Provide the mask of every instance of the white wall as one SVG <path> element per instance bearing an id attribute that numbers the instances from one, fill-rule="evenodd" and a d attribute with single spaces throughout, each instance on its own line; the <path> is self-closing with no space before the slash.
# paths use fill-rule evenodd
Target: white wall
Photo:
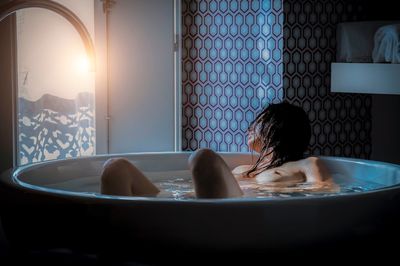
<path id="1" fill-rule="evenodd" d="M 103 10 L 103 2 L 99 1 L 94 1 L 94 35 L 96 63 L 95 82 L 95 88 L 96 92 L 95 97 L 96 123 L 96 154 L 107 154 L 108 150 L 108 134 L 107 107 L 108 103 L 107 88 L 107 53 L 106 30 L 106 16 Z"/>
<path id="2" fill-rule="evenodd" d="M 374 160 L 382 161 L 400 164 L 400 96 L 394 95 L 372 95 L 372 108 L 371 112 L 372 118 L 372 130 L 371 134 L 372 142 L 372 150 L 371 159 Z"/>
<path id="3" fill-rule="evenodd" d="M 113 6 L 110 17 L 110 41 L 109 45 L 110 53 L 110 89 L 109 94 L 110 118 L 110 133 L 109 137 L 110 153 L 153 151 L 174 151 L 174 53 L 173 49 L 174 31 L 174 0 L 120 0 Z"/>
<path id="4" fill-rule="evenodd" d="M 0 174 L 5 170 L 13 167 L 13 123 L 12 119 L 13 101 L 12 91 L 13 81 L 13 52 L 14 54 L 13 41 L 14 35 L 13 20 L 15 23 L 15 17 L 10 17 L 0 22 L 0 96 L 0 139 Z M 0 1 L 1 5 L 4 1 Z"/>

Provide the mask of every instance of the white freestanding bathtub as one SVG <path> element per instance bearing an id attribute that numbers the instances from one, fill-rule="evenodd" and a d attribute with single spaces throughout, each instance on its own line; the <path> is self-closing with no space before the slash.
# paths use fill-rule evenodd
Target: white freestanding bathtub
<path id="1" fill-rule="evenodd" d="M 273 250 L 302 247 L 331 243 L 345 243 L 354 238 L 364 240 L 378 235 L 383 231 L 391 233 L 398 221 L 400 209 L 400 166 L 381 162 L 335 157 L 322 157 L 333 175 L 348 178 L 356 182 L 372 181 L 377 187 L 367 191 L 298 197 L 211 199 L 185 199 L 138 197 L 121 197 L 102 195 L 98 192 L 100 174 L 102 165 L 109 157 L 126 157 L 152 178 L 162 178 L 172 172 L 176 174 L 188 172 L 187 159 L 191 153 L 149 153 L 108 156 L 96 156 L 76 159 L 48 162 L 24 167 L 4 173 L 1 177 L 1 215 L 5 232 L 11 244 L 20 247 L 67 247 L 81 249 L 91 252 L 117 251 L 129 256 L 137 254 L 138 250 L 172 250 L 181 252 L 202 251 L 220 252 L 251 251 L 267 252 Z M 251 163 L 252 158 L 251 154 L 239 153 L 220 153 L 230 167 Z"/>

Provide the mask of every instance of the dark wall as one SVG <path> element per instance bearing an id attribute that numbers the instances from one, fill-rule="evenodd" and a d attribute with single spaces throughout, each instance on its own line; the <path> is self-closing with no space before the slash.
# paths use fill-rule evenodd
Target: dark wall
<path id="1" fill-rule="evenodd" d="M 284 7 L 285 18 L 284 27 L 284 98 L 303 107 L 308 112 L 312 127 L 310 154 L 364 158 L 371 158 L 371 112 L 372 100 L 370 95 L 333 93 L 330 92 L 330 83 L 331 63 L 335 61 L 336 49 L 336 25 L 341 22 L 360 20 L 364 20 L 366 15 L 360 1 L 312 0 L 314 1 L 284 0 Z"/>
<path id="2" fill-rule="evenodd" d="M 372 153 L 371 158 L 372 160 L 383 161 L 400 164 L 400 95 L 372 95 L 372 102 Z"/>
<path id="3" fill-rule="evenodd" d="M 361 1 L 361 6 L 362 4 L 366 20 L 396 20 L 400 19 L 400 15 L 398 5 L 398 1 L 394 0 L 378 0 L 380 1 L 372 0 L 364 0 L 366 1 Z"/>
<path id="4" fill-rule="evenodd" d="M 371 159 L 374 160 L 383 161 L 400 164 L 400 95 L 372 95 L 372 150 Z M 365 8 L 366 16 L 368 20 L 393 20 L 400 21 L 400 14 L 397 1 L 381 0 L 378 5 L 376 1 L 366 1 Z"/>
<path id="5" fill-rule="evenodd" d="M 313 129 L 313 136 L 311 142 L 311 154 L 317 154 L 356 157 L 391 162 L 400 163 L 400 120 L 400 96 L 371 94 L 352 94 L 330 93 L 330 63 L 334 62 L 336 53 L 336 38 L 335 33 L 337 23 L 351 21 L 388 20 L 400 20 L 400 14 L 396 5 L 396 1 L 382 0 L 377 5 L 377 1 L 345 0 L 313 0 L 309 1 L 295 0 L 284 0 L 284 11 L 285 15 L 284 30 L 284 98 L 301 106 L 308 111 Z"/>
<path id="6" fill-rule="evenodd" d="M 14 52 L 13 45 L 13 30 L 15 19 L 15 17 L 9 17 L 0 22 L 0 90 L 0 119 L 1 123 L 0 128 L 0 174 L 5 170 L 13 166 L 13 151 L 12 118 L 12 86 L 13 74 L 12 56 Z M 4 256 L 7 255 L 8 247 L 6 239 L 3 230 L 0 216 L 0 262 Z M 7 1 L 4 0 L 0 0 L 0 5 Z"/>
<path id="7" fill-rule="evenodd" d="M 184 0 L 183 5 L 183 136 L 183 150 L 192 150 L 202 147 L 208 147 L 222 151 L 246 151 L 246 126 L 252 119 L 254 114 L 267 103 L 285 100 L 298 104 L 306 110 L 312 123 L 313 133 L 310 150 L 310 154 L 353 157 L 396 162 L 400 160 L 397 152 L 400 148 L 398 142 L 393 136 L 400 135 L 398 116 L 399 97 L 363 94 L 330 93 L 330 64 L 336 60 L 336 25 L 341 22 L 373 20 L 390 20 L 399 19 L 399 14 L 393 1 L 383 0 L 377 6 L 376 1 L 354 0 L 283 0 L 283 10 L 278 9 L 280 1 L 202 1 Z M 246 40 L 245 36 L 241 36 L 241 26 L 249 22 L 238 19 L 252 13 L 255 15 L 266 14 L 265 28 L 272 32 L 274 28 L 283 24 L 283 45 L 280 46 L 280 32 L 271 38 L 272 50 L 266 41 L 267 54 L 273 53 L 275 48 L 283 50 L 283 84 L 274 83 L 274 78 L 279 76 L 281 60 L 274 56 L 260 69 L 266 72 L 257 76 L 260 80 L 259 87 L 255 87 L 250 78 L 241 79 L 246 73 L 245 64 L 256 65 L 260 62 L 251 59 L 245 60 L 234 56 L 241 53 L 245 49 L 235 47 L 225 50 L 231 39 L 236 46 L 237 40 Z M 269 36 L 262 33 L 254 39 L 268 40 Z M 258 10 L 251 6 L 261 2 L 266 5 Z M 221 73 L 216 71 L 217 61 L 223 66 Z M 218 38 L 222 39 L 222 48 L 218 48 Z M 250 54 L 259 48 L 254 46 L 249 49 Z M 233 17 L 233 23 L 226 19 L 228 14 Z M 250 28 L 259 26 L 256 21 Z M 391 123 L 384 123 L 384 118 L 388 119 Z M 206 40 L 212 45 L 207 48 Z M 235 28 L 239 34 L 234 36 Z M 283 11 L 283 18 L 278 14 Z M 231 71 L 229 65 L 235 66 Z M 207 62 L 211 63 L 208 70 Z M 273 72 L 267 72 L 272 67 Z"/>
<path id="8" fill-rule="evenodd" d="M 13 99 L 12 95 L 13 77 L 13 57 L 14 52 L 13 43 L 13 37 L 14 17 L 9 17 L 0 22 L 0 34 L 1 38 L 0 43 L 0 97 L 1 101 L 0 108 L 0 119 L 1 123 L 0 132 L 0 173 L 9 168 L 13 167 L 13 125 L 12 118 Z M 0 1 L 1 5 L 4 1 Z"/>

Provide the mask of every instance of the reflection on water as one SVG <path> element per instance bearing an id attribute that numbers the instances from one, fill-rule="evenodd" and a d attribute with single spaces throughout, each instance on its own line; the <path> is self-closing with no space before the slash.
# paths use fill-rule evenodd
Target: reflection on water
<path id="1" fill-rule="evenodd" d="M 328 196 L 340 194 L 354 193 L 367 191 L 382 188 L 384 185 L 372 182 L 336 174 L 332 176 L 335 183 L 334 188 L 330 183 L 322 184 L 317 188 L 311 184 L 307 183 L 298 183 L 287 187 L 267 186 L 269 185 L 261 186 L 251 181 L 241 181 L 240 184 L 244 192 L 246 198 L 265 198 L 276 197 L 280 198 L 297 197 Z M 160 172 L 152 172 L 144 173 L 163 191 L 157 196 L 164 198 L 173 198 L 179 200 L 191 199 L 195 198 L 193 186 L 189 171 L 185 170 L 180 171 Z M 77 192 L 99 193 L 100 183 L 100 176 L 85 177 L 75 178 L 68 181 L 56 183 L 46 186 L 51 188 Z"/>
<path id="2" fill-rule="evenodd" d="M 336 184 L 333 188 L 331 184 L 323 184 L 317 188 L 309 183 L 299 183 L 287 188 L 272 186 L 267 185 L 263 186 L 257 185 L 252 182 L 239 182 L 244 192 L 244 197 L 251 198 L 265 198 L 276 197 L 280 198 L 297 197 L 327 196 L 332 195 L 343 194 L 367 191 L 382 188 L 384 185 L 357 179 L 347 178 L 338 174 L 334 179 Z M 166 192 L 159 196 L 166 197 L 171 197 L 177 199 L 188 199 L 195 198 L 192 181 L 190 177 L 186 178 L 179 177 L 157 182 L 156 185 Z"/>

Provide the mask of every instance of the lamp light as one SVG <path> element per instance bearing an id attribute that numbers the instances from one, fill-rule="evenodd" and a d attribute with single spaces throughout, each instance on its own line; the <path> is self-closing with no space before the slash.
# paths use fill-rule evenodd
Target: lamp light
<path id="1" fill-rule="evenodd" d="M 95 70 L 95 51 L 93 43 L 88 30 L 78 16 L 76 15 L 70 10 L 64 6 L 56 2 L 48 0 L 14 0 L 0 6 L 0 22 L 5 18 L 17 11 L 22 9 L 29 8 L 43 8 L 57 13 L 66 19 L 72 24 L 79 34 L 84 44 L 87 56 L 89 63 L 89 69 L 93 71 Z"/>

